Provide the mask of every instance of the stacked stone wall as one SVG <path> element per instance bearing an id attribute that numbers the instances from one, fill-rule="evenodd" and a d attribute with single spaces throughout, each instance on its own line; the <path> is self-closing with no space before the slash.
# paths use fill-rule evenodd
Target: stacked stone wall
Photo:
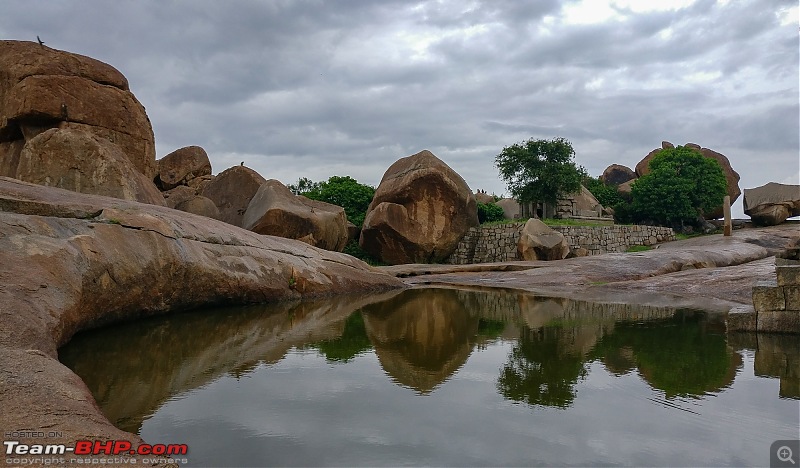
<path id="1" fill-rule="evenodd" d="M 642 245 L 652 245 L 662 242 L 675 240 L 674 231 L 670 228 L 654 226 L 622 225 L 612 225 L 608 226 L 552 226 L 554 230 L 561 232 L 565 237 L 572 251 L 582 250 L 586 255 L 596 255 L 608 252 L 626 252 L 631 246 Z M 521 260 L 517 251 L 517 245 L 524 222 L 505 224 L 473 227 L 464 236 L 454 252 L 445 262 L 451 264 L 464 264 L 511 261 Z"/>

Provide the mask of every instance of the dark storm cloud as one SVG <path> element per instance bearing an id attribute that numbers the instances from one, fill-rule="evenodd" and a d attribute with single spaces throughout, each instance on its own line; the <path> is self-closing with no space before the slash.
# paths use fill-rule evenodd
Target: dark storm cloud
<path id="1" fill-rule="evenodd" d="M 0 27 L 2 38 L 32 40 L 39 34 L 50 46 L 89 55 L 114 65 L 128 77 L 133 91 L 147 109 L 154 128 L 159 156 L 182 145 L 199 144 L 208 150 L 216 173 L 244 158 L 253 168 L 289 183 L 302 175 L 320 180 L 336 173 L 355 175 L 374 185 L 394 159 L 428 148 L 462 174 L 472 187 L 503 193 L 492 158 L 504 146 L 529 138 L 566 137 L 574 143 L 577 162 L 598 175 L 610 163 L 634 164 L 665 138 L 677 144 L 693 141 L 728 154 L 747 187 L 784 178 L 797 168 L 770 169 L 770 164 L 752 162 L 752 154 L 763 154 L 782 165 L 798 165 L 798 58 L 797 25 L 780 15 L 797 2 L 767 0 L 697 1 L 685 8 L 641 13 L 613 4 L 618 17 L 589 24 L 572 24 L 564 14 L 571 8 L 603 2 L 556 1 L 423 1 L 419 2 L 325 1 L 49 1 L 4 1 Z"/>

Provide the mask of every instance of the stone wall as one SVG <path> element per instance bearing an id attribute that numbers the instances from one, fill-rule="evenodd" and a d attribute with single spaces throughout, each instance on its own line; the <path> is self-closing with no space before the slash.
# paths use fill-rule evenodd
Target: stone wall
<path id="1" fill-rule="evenodd" d="M 585 249 L 585 254 L 594 255 L 610 252 L 625 252 L 630 246 L 641 245 L 653 245 L 660 242 L 675 240 L 674 231 L 670 228 L 650 226 L 611 225 L 609 226 L 553 226 L 552 228 L 562 233 L 569 243 L 571 251 Z M 499 225 L 481 226 L 471 228 L 463 238 L 452 255 L 444 261 L 449 264 L 465 264 L 522 260 L 517 254 L 517 245 L 524 222 Z"/>

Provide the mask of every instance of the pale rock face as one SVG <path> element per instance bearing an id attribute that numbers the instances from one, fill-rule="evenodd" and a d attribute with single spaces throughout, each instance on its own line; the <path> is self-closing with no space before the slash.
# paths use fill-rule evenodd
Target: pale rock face
<path id="1" fill-rule="evenodd" d="M 242 227 L 253 232 L 299 240 L 326 250 L 343 251 L 348 239 L 348 232 L 346 216 L 343 208 L 327 203 L 295 195 L 278 180 L 267 180 L 259 189 L 250 201 L 242 221 Z"/>
<path id="2" fill-rule="evenodd" d="M 165 205 L 164 199 L 153 183 L 137 170 L 117 146 L 91 133 L 73 129 L 49 129 L 35 136 L 23 146 L 14 178 L 40 185 L 61 188 L 82 193 L 100 195 L 158 205 Z"/>
<path id="3" fill-rule="evenodd" d="M 117 145 L 136 170 L 152 181 L 155 174 L 155 148 L 152 128 L 144 108 L 130 91 L 125 77 L 111 66 L 91 58 L 42 46 L 36 43 L 24 41 L 0 41 L 0 162 L 1 175 L 13 176 L 14 170 L 10 161 L 19 154 L 3 148 L 2 142 L 29 141 L 47 129 L 55 128 L 83 130 Z"/>
<path id="4" fill-rule="evenodd" d="M 569 246 L 563 234 L 550 228 L 541 221 L 533 218 L 527 221 L 522 230 L 520 238 L 518 242 L 518 251 L 522 259 L 527 261 L 536 260 L 559 260 L 567 257 L 569 253 Z"/>
<path id="5" fill-rule="evenodd" d="M 197 195 L 176 205 L 175 209 L 182 211 L 199 215 L 214 219 L 219 219 L 220 216 L 219 211 L 211 200 L 203 196 Z"/>
<path id="6" fill-rule="evenodd" d="M 398 160 L 386 171 L 366 215 L 360 238 L 360 244 L 364 250 L 390 264 L 417 263 L 428 263 L 441 261 L 450 255 L 469 228 L 478 225 L 476 200 L 474 195 L 464 180 L 453 170 L 429 151 L 425 150 L 414 155 Z"/>
<path id="7" fill-rule="evenodd" d="M 783 223 L 787 218 L 800 215 L 800 186 L 771 182 L 763 186 L 751 189 L 744 189 L 744 212 L 751 217 L 754 223 L 769 226 Z"/>
<path id="8" fill-rule="evenodd" d="M 242 228 L 242 220 L 252 198 L 266 180 L 254 170 L 244 166 L 235 166 L 222 172 L 204 186 L 199 194 L 210 199 L 216 206 L 220 213 L 220 220 Z"/>
<path id="9" fill-rule="evenodd" d="M 519 203 L 515 200 L 510 198 L 506 198 L 497 201 L 496 204 L 502 208 L 506 219 L 515 219 L 519 217 L 520 213 L 520 207 Z"/>

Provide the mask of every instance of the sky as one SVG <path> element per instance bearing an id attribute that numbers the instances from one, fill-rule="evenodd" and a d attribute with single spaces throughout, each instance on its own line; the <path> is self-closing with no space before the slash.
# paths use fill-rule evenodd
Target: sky
<path id="1" fill-rule="evenodd" d="M 242 161 L 266 178 L 294 184 L 301 176 L 320 181 L 334 175 L 346 175 L 375 186 L 393 161 L 428 148 L 462 176 L 471 188 L 501 195 L 508 192 L 493 162 L 504 147 L 530 139 L 567 138 L 575 148 L 575 161 L 597 177 L 611 163 L 632 167 L 665 139 L 677 145 L 693 142 L 725 154 L 741 177 L 740 188 L 752 188 L 770 182 L 800 184 L 800 50 L 797 0 L 442 0 L 438 1 L 294 0 L 233 1 L 187 0 L 2 0 L 1 39 L 36 40 L 37 34 L 50 47 L 87 55 L 113 65 L 125 75 L 152 122 L 158 159 L 182 146 L 200 145 L 208 152 L 215 174 Z M 742 217 L 741 196 L 732 210 Z"/>

